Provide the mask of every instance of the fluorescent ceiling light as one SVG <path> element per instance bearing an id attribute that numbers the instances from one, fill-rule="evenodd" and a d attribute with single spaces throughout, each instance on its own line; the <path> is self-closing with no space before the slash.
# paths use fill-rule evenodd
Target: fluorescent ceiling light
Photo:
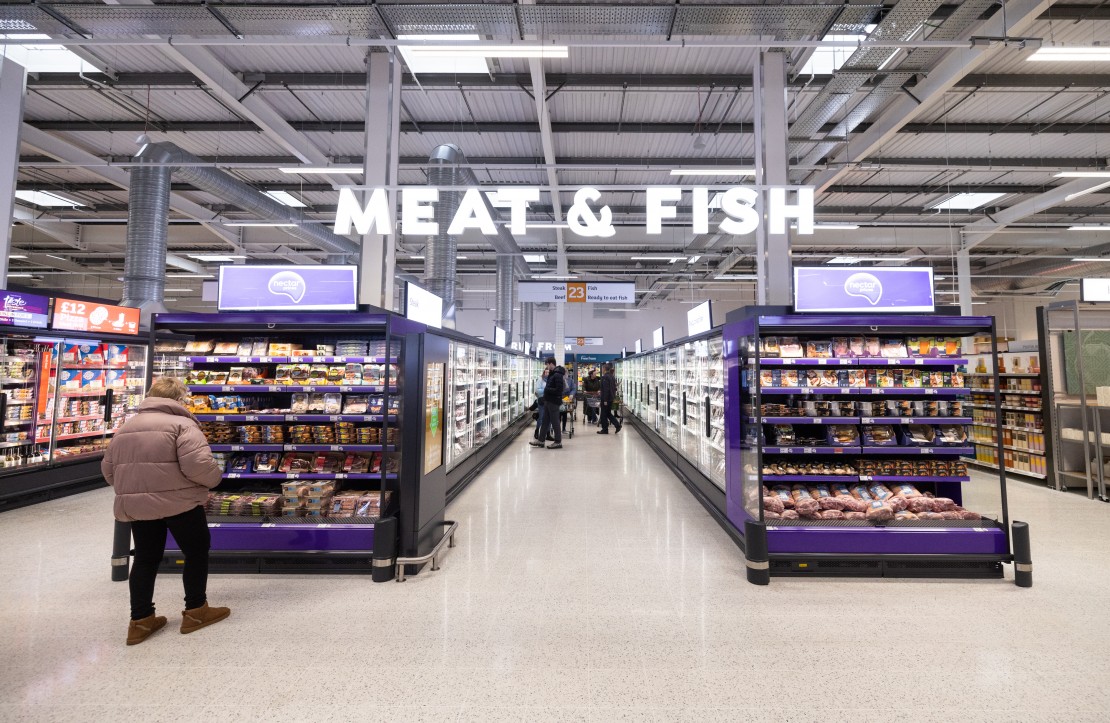
<path id="1" fill-rule="evenodd" d="M 292 223 L 268 222 L 224 222 L 224 225 L 230 227 L 294 227 L 298 224 Z"/>
<path id="2" fill-rule="evenodd" d="M 85 204 L 61 196 L 53 193 L 41 191 L 21 191 L 17 190 L 14 194 L 16 198 L 20 199 L 41 207 L 83 207 Z"/>
<path id="3" fill-rule="evenodd" d="M 360 174 L 364 173 L 364 169 L 359 166 L 352 166 L 310 167 L 279 167 L 280 171 L 287 174 L 299 174 L 303 175 L 318 174 Z"/>
<path id="4" fill-rule="evenodd" d="M 63 46 L 49 43 L 35 43 L 31 41 L 51 40 L 47 34 L 12 34 L 10 35 L 0 35 L 1 39 L 19 41 L 23 44 L 4 46 L 0 51 L 5 60 L 11 60 L 22 66 L 30 73 L 97 73 L 101 70 L 85 61 Z"/>
<path id="5" fill-rule="evenodd" d="M 576 275 L 569 275 L 547 274 L 542 275 L 532 275 L 532 279 L 564 280 L 575 279 L 579 277 Z"/>
<path id="6" fill-rule="evenodd" d="M 1055 177 L 1066 178 L 1110 178 L 1110 171 L 1065 171 L 1055 174 Z"/>
<path id="7" fill-rule="evenodd" d="M 1071 201 L 1077 198 L 1096 192 L 1105 188 L 1110 187 L 1110 181 L 1097 185 L 1085 190 L 1070 194 L 1065 197 L 1065 202 Z"/>
<path id="8" fill-rule="evenodd" d="M 833 230 L 855 230 L 860 228 L 859 224 L 849 223 L 826 223 L 822 224 L 815 224 L 813 228 Z"/>
<path id="9" fill-rule="evenodd" d="M 1086 257 L 1077 257 L 1072 259 L 1073 262 L 1110 262 L 1110 258 Z"/>
<path id="10" fill-rule="evenodd" d="M 532 229 L 550 229 L 569 228 L 569 224 L 565 223 L 528 223 L 525 228 Z M 507 227 L 510 224 L 506 224 Z"/>
<path id="11" fill-rule="evenodd" d="M 689 257 L 688 262 L 688 263 L 692 264 L 696 263 L 701 259 L 701 255 L 696 255 Z"/>
<path id="12" fill-rule="evenodd" d="M 164 288 L 163 291 L 168 292 L 189 292 L 193 290 L 189 288 L 181 287 L 183 288 Z"/>
<path id="13" fill-rule="evenodd" d="M 214 274 L 192 273 L 182 273 L 178 274 L 167 274 L 165 278 L 215 278 Z"/>
<path id="14" fill-rule="evenodd" d="M 26 259 L 27 257 L 26 255 L 20 254 L 10 254 L 8 258 L 11 259 Z"/>
<path id="15" fill-rule="evenodd" d="M 456 258 L 458 260 L 466 260 L 468 257 L 464 255 L 457 255 Z"/>
<path id="16" fill-rule="evenodd" d="M 724 275 L 719 275 L 713 278 L 720 280 L 720 279 L 729 280 L 755 280 L 758 278 L 756 274 L 726 274 Z"/>
<path id="17" fill-rule="evenodd" d="M 10 273 L 6 275 L 9 278 L 32 278 L 35 276 L 30 273 Z"/>
<path id="18" fill-rule="evenodd" d="M 669 175 L 676 176 L 754 176 L 756 172 L 752 169 L 724 168 L 705 168 L 701 169 L 672 169 Z"/>
<path id="19" fill-rule="evenodd" d="M 264 191 L 263 194 L 271 199 L 290 207 L 299 208 L 303 208 L 307 205 L 286 191 Z"/>
<path id="20" fill-rule="evenodd" d="M 1042 47 L 1025 59 L 1028 61 L 1041 62 L 1110 62 L 1110 47 Z"/>
<path id="21" fill-rule="evenodd" d="M 412 255 L 408 257 L 411 259 L 417 259 L 421 260 L 425 259 L 425 255 Z"/>
<path id="22" fill-rule="evenodd" d="M 527 58 L 564 59 L 568 57 L 569 51 L 567 46 L 547 45 L 435 45 L 413 46 L 399 46 L 408 50 L 406 56 L 421 59 L 435 59 L 474 58 L 478 59 L 495 58 Z"/>
<path id="23" fill-rule="evenodd" d="M 405 63 L 414 74 L 473 74 L 488 75 L 489 67 L 484 58 L 469 56 L 457 53 L 449 57 L 427 57 L 413 52 L 414 47 L 402 45 L 397 48 L 404 59 Z M 441 43 L 453 41 L 477 41 L 482 38 L 478 35 L 398 35 L 399 40 L 423 40 Z"/>
<path id="24" fill-rule="evenodd" d="M 683 260 L 687 257 L 683 256 L 632 256 L 628 259 L 635 261 L 665 261 L 670 263 L 674 263 L 678 261 Z"/>
<path id="25" fill-rule="evenodd" d="M 244 259 L 248 257 L 242 255 L 207 254 L 185 254 L 189 257 L 201 261 L 232 261 L 236 259 Z"/>
<path id="26" fill-rule="evenodd" d="M 934 210 L 970 210 L 978 208 L 1006 195 L 1005 193 L 959 193 L 945 200 L 933 205 L 925 207 Z"/>
<path id="27" fill-rule="evenodd" d="M 947 280 L 948 277 L 944 276 L 938 276 L 934 277 L 935 282 L 936 281 L 940 281 Z"/>
<path id="28" fill-rule="evenodd" d="M 525 254 L 523 255 L 525 262 L 530 263 L 546 263 L 546 256 L 543 254 Z"/>
<path id="29" fill-rule="evenodd" d="M 839 256 L 828 260 L 825 264 L 849 265 L 859 263 L 862 259 L 858 257 L 844 256 Z"/>
<path id="30" fill-rule="evenodd" d="M 1110 225 L 1076 225 L 1076 226 L 1067 227 L 1069 231 L 1110 231 Z"/>

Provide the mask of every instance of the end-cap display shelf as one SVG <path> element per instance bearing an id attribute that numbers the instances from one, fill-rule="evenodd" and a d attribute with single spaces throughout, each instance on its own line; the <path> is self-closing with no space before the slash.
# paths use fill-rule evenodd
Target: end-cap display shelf
<path id="1" fill-rule="evenodd" d="M 961 458 L 975 453 L 968 432 L 977 408 L 967 374 L 968 359 L 960 353 L 964 338 L 994 331 L 992 318 L 913 315 L 797 315 L 746 308 L 733 313 L 725 327 L 728 439 L 728 517 L 744 547 L 750 521 L 764 532 L 771 575 L 846 575 L 936 577 L 1002 577 L 1002 564 L 1012 560 L 1005 473 L 997 472 L 997 484 L 971 479 Z M 820 496 L 846 494 L 874 507 L 891 506 L 889 491 L 937 499 L 920 503 L 930 511 L 893 517 L 811 512 L 810 506 L 831 512 Z M 999 394 L 989 397 L 998 420 L 1003 419 Z M 805 515 L 789 509 L 805 499 Z M 777 512 L 780 502 L 791 514 Z"/>
<path id="2" fill-rule="evenodd" d="M 1051 439 L 1045 428 L 1045 382 L 1039 354 L 1034 351 L 999 352 L 998 376 L 1001 386 L 1002 436 L 1003 462 L 1006 472 L 1032 480 L 1047 480 L 1051 486 L 1053 466 Z M 999 467 L 996 411 L 993 402 L 994 372 L 991 354 L 971 355 L 968 374 L 972 394 L 969 406 L 973 420 L 969 432 L 975 448 L 974 454 L 964 458 L 967 463 L 984 468 L 995 469 Z"/>

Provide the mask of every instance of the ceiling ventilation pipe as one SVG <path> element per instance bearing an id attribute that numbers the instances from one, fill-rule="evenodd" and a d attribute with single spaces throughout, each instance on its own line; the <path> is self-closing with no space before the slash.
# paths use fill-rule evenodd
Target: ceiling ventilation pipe
<path id="1" fill-rule="evenodd" d="M 455 303 L 456 277 L 457 238 L 447 233 L 464 191 L 442 189 L 449 188 L 479 187 L 478 181 L 458 145 L 444 144 L 435 148 L 429 158 L 428 185 L 440 189 L 439 200 L 435 205 L 435 219 L 439 227 L 438 234 L 429 237 L 425 251 L 426 262 L 424 279 L 429 290 L 443 298 L 445 312 Z M 508 313 L 502 318 L 502 283 L 500 260 L 503 255 L 521 276 L 527 276 L 529 270 L 521 255 L 521 250 L 512 235 L 505 229 L 500 213 L 483 194 L 486 207 L 495 223 L 498 233 L 489 240 L 499 255 L 498 294 L 497 314 L 509 325 L 501 327 L 510 333 L 512 328 L 512 272 L 507 274 L 509 294 Z"/>
<path id="2" fill-rule="evenodd" d="M 506 332 L 506 344 L 511 343 L 513 336 L 513 314 L 515 283 L 513 257 L 501 255 L 497 258 L 496 313 L 495 324 Z"/>
<path id="3" fill-rule="evenodd" d="M 169 142 L 152 143 L 147 136 L 138 138 L 141 148 L 132 161 L 138 165 L 132 170 L 129 188 L 129 215 L 124 280 L 124 304 L 144 309 L 144 325 L 149 319 L 149 314 L 164 311 L 165 262 L 168 232 L 169 197 L 171 175 L 219 198 L 226 203 L 250 212 L 261 220 L 297 224 L 286 232 L 329 253 L 329 262 L 358 254 L 359 244 L 335 234 L 318 224 L 310 223 L 302 211 L 284 205 L 264 195 L 249 185 L 203 163 L 200 159 Z"/>
<path id="4" fill-rule="evenodd" d="M 521 302 L 520 342 L 527 342 L 530 346 L 534 345 L 534 306 L 533 302 Z"/>
<path id="5" fill-rule="evenodd" d="M 1105 261 L 1072 261 L 1068 260 L 1046 261 L 1028 261 L 998 268 L 995 273 L 1013 278 L 987 279 L 973 282 L 974 291 L 978 293 L 1004 291 L 1016 291 L 1049 286 L 1058 282 L 1065 278 L 1078 279 L 1099 274 L 1106 274 L 1110 269 L 1110 257 Z M 1084 249 L 1080 252 L 1083 257 L 1097 257 L 1110 253 L 1110 243 Z"/>

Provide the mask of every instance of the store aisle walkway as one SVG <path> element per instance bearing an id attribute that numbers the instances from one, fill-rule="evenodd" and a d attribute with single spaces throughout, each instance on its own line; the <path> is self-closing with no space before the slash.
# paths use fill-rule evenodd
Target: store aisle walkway
<path id="1" fill-rule="evenodd" d="M 1035 545 L 1035 588 L 1020 590 L 1007 581 L 776 580 L 763 589 L 745 583 L 740 552 L 628 425 L 620 435 L 600 436 L 581 423 L 576 436 L 557 451 L 528 448 L 524 433 L 450 507 L 449 516 L 461 522 L 458 544 L 437 572 L 379 586 L 362 577 L 278 576 L 213 576 L 211 601 L 234 608 L 230 621 L 189 636 L 178 635 L 180 579 L 161 576 L 156 597 L 171 626 L 140 646 L 125 648 L 127 585 L 108 582 L 111 494 L 103 490 L 0 515 L 0 658 L 0 720 L 287 721 L 789 720 L 794 721 L 1106 720 L 1110 707 L 1107 687 L 1088 676 L 1106 660 L 1110 630 L 1100 619 L 1110 600 L 1110 553 L 1105 543 L 1110 506 L 1017 483 L 1011 485 L 1012 510 L 1032 523 Z"/>

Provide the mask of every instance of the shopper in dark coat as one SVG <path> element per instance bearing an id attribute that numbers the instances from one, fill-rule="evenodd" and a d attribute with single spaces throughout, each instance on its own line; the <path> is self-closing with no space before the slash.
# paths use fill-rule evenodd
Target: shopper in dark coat
<path id="1" fill-rule="evenodd" d="M 601 387 L 601 379 L 597 375 L 596 369 L 591 369 L 587 377 L 583 382 L 583 388 L 586 398 L 584 401 L 584 412 L 588 422 L 592 424 L 597 422 L 597 409 L 589 407 L 589 402 L 590 398 L 599 398 Z"/>
<path id="2" fill-rule="evenodd" d="M 607 364 L 604 368 L 604 372 L 601 381 L 600 399 L 601 427 L 597 434 L 607 434 L 610 423 L 615 427 L 615 435 L 620 433 L 622 426 L 621 422 L 612 415 L 612 407 L 617 397 L 617 386 L 612 364 Z"/>
<path id="3" fill-rule="evenodd" d="M 559 411 L 565 387 L 564 381 L 566 370 L 561 366 L 557 366 L 554 357 L 548 357 L 545 361 L 545 367 L 548 372 L 548 376 L 542 400 L 545 412 L 539 439 L 529 443 L 534 447 L 544 447 L 543 440 L 547 438 L 548 434 L 552 434 L 554 442 L 546 448 L 551 449 L 561 448 L 561 431 L 559 421 Z"/>

